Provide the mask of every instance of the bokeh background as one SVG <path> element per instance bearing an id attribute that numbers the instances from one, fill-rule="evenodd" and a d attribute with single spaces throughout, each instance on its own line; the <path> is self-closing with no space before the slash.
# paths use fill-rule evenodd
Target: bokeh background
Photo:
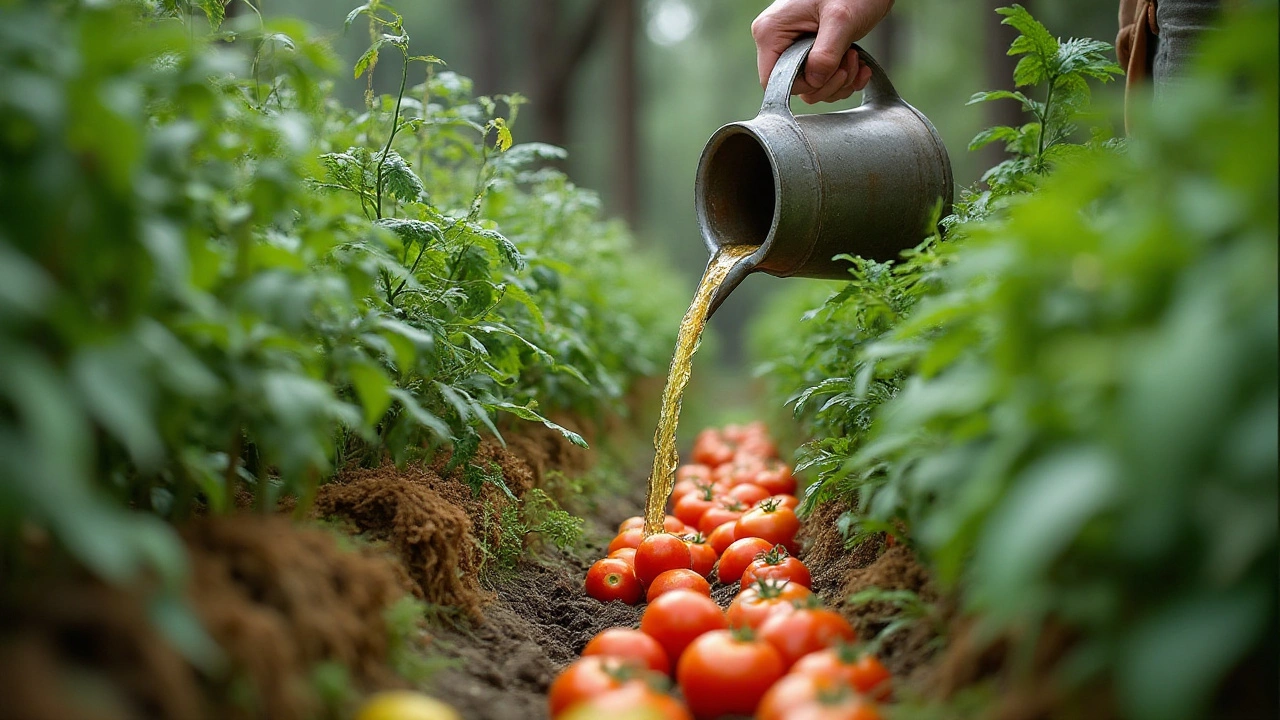
<path id="1" fill-rule="evenodd" d="M 473 79 L 478 93 L 519 93 L 529 98 L 514 126 L 516 142 L 545 141 L 568 148 L 567 170 L 576 182 L 599 192 L 608 212 L 626 220 L 643 243 L 669 254 L 691 291 L 707 259 L 693 212 L 693 178 L 705 139 L 721 124 L 754 116 L 761 97 L 749 24 L 769 3 L 764 0 L 401 0 L 393 5 L 405 15 L 414 53 L 439 55 L 451 70 Z M 881 62 L 902 95 L 932 119 L 950 150 L 957 184 L 969 184 L 1000 159 L 1001 149 L 994 145 L 977 154 L 966 151 L 968 140 L 987 125 L 1022 123 L 1014 103 L 965 104 L 973 92 L 1011 86 L 1013 60 L 1005 54 L 1014 34 L 993 11 L 1008 0 L 903 0 L 862 43 Z M 700 356 L 694 390 L 727 397 L 750 371 L 743 328 L 781 284 L 807 281 L 751 276 L 718 311 Z M 1115 40 L 1118 0 L 1024 0 L 1024 4 L 1057 35 Z M 343 33 L 343 21 L 356 0 L 264 0 L 266 13 L 301 17 L 328 33 L 349 67 L 369 43 L 362 20 Z M 339 80 L 338 95 L 351 105 L 361 104 L 366 83 L 347 74 Z M 384 70 L 374 76 L 375 89 L 389 92 L 399 73 Z M 796 98 L 795 110 L 824 112 L 858 104 L 857 94 L 845 103 L 808 108 Z M 1098 99 L 1098 107 L 1117 108 L 1118 84 L 1111 84 Z"/>

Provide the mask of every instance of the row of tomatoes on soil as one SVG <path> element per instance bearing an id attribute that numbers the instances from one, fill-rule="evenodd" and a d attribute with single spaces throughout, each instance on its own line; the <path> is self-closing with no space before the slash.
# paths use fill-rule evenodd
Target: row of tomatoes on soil
<path id="1" fill-rule="evenodd" d="M 582 655 L 553 681 L 548 698 L 553 719 L 600 718 L 626 711 L 663 720 L 744 715 L 766 720 L 878 720 L 877 703 L 890 695 L 890 674 L 874 656 L 857 651 L 854 628 L 812 594 L 810 570 L 797 557 L 796 484 L 789 467 L 780 462 L 762 424 L 703 430 L 694 443 L 693 464 L 680 467 L 672 497 L 674 513 L 664 519 L 665 532 L 644 536 L 641 517 L 624 520 L 609 547 L 609 556 L 596 562 L 587 573 L 586 590 L 595 599 L 635 604 L 643 594 L 648 601 L 638 629 L 609 628 L 594 636 Z M 740 588 L 726 612 L 710 596 L 713 576 L 721 584 Z M 684 704 L 662 691 L 673 672 Z"/>

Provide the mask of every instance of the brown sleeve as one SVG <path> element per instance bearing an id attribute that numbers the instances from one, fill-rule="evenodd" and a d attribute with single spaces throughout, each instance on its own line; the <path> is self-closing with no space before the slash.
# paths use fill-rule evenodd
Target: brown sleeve
<path id="1" fill-rule="evenodd" d="M 1137 88 L 1149 80 L 1151 76 L 1151 56 L 1152 42 L 1157 32 L 1155 21 L 1155 10 L 1156 0 L 1120 0 L 1119 21 L 1120 28 L 1115 45 L 1118 62 L 1126 73 L 1126 128 L 1129 124 L 1129 109 L 1137 98 Z"/>

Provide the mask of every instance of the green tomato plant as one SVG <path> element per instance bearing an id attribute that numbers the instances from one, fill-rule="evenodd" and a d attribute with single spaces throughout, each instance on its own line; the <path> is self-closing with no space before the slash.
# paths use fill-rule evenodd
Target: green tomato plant
<path id="1" fill-rule="evenodd" d="M 246 490 L 263 512 L 290 494 L 303 514 L 317 486 L 344 464 L 425 459 L 447 448 L 453 465 L 469 464 L 483 435 L 500 439 L 520 423 L 542 423 L 580 445 L 584 440 L 546 417 L 567 412 L 588 421 L 621 412 L 633 380 L 660 367 L 681 310 L 662 259 L 637 254 L 625 228 L 602 220 L 599 203 L 544 161 L 563 156 L 559 148 L 514 142 L 520 96 L 473 97 L 469 83 L 431 56 L 412 54 L 401 16 L 384 2 L 369 2 L 353 10 L 346 23 L 368 22 L 372 41 L 352 73 L 368 79 L 378 68 L 396 72 L 396 95 L 367 95 L 365 108 L 344 108 L 330 93 L 340 68 L 324 39 L 295 19 L 263 17 L 254 3 L 239 0 L 248 11 L 228 20 L 220 0 L 18 1 L 0 6 L 0 435 L 0 572 L 20 574 L 33 538 L 46 537 L 101 577 L 122 583 L 149 567 L 176 591 L 183 571 L 181 548 L 170 526 L 194 511 L 229 512 Z"/>
<path id="2" fill-rule="evenodd" d="M 961 197 L 945 231 L 891 265 L 852 261 L 852 282 L 806 316 L 806 334 L 785 357 L 769 357 L 778 394 L 790 399 L 812 437 L 800 460 L 818 472 L 804 504 L 839 498 L 853 507 L 841 521 L 852 542 L 879 530 L 902 535 L 977 623 L 979 637 L 1020 637 L 1013 658 L 1031 658 L 1041 629 L 1051 624 L 1068 627 L 1075 638 L 1051 679 L 1065 693 L 1101 682 L 1126 718 L 1192 718 L 1203 714 L 1228 674 L 1274 652 L 1277 617 L 1277 286 L 1277 101 L 1276 8 L 1270 5 L 1237 9 L 1205 43 L 1197 70 L 1142 117 L 1126 144 L 1095 135 L 1082 145 L 1069 142 L 1087 100 L 1087 79 L 1104 80 L 1116 71 L 1099 42 L 1056 40 L 1018 6 L 1000 11 L 1022 33 L 1009 52 L 1024 55 L 1014 79 L 1043 93 L 983 93 L 974 99 L 1014 99 L 1033 117 L 1027 126 L 983 132 L 973 144 L 1003 139 L 1012 156 Z"/>

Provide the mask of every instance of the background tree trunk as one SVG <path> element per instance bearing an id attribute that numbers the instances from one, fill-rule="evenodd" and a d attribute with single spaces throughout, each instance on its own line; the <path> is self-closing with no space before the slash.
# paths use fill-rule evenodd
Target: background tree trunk
<path id="1" fill-rule="evenodd" d="M 615 84 L 615 124 L 616 132 L 614 165 L 616 210 L 632 227 L 636 227 L 640 218 L 640 83 L 638 58 L 639 9 L 637 0 L 613 0 L 616 57 L 615 66 L 616 79 Z"/>
<path id="2" fill-rule="evenodd" d="M 528 24 L 531 32 L 534 94 L 531 109 L 535 117 L 536 132 L 539 140 L 560 146 L 567 145 L 570 90 L 574 74 L 590 50 L 606 16 L 606 11 L 611 3 L 607 0 L 593 0 L 581 20 L 575 23 L 567 23 L 560 0 L 529 0 Z M 573 24 L 573 29 L 563 36 L 557 29 L 567 24 Z"/>
<path id="3" fill-rule="evenodd" d="M 488 95 L 512 91 L 506 84 L 503 75 L 503 56 L 505 51 L 501 26 L 501 16 L 496 0 L 464 0 L 472 33 L 472 51 L 474 55 L 474 89 L 477 94 Z"/>
<path id="4" fill-rule="evenodd" d="M 990 90 L 1005 89 L 1014 90 L 1013 73 L 1018 58 L 1007 55 L 1008 47 L 1019 34 L 1014 28 L 998 23 L 1001 18 L 994 11 L 1008 4 L 1007 0 L 984 0 L 982 7 L 984 34 L 984 56 L 985 82 L 982 88 Z M 1010 99 L 984 103 L 988 114 L 987 125 L 1008 125 L 1016 127 L 1026 123 L 1030 118 L 1024 116 L 1020 105 Z M 981 167 L 992 167 L 1008 156 L 1001 143 L 992 143 L 981 150 Z M 1034 13 L 1035 3 L 1031 0 L 1023 0 L 1022 5 Z"/>

